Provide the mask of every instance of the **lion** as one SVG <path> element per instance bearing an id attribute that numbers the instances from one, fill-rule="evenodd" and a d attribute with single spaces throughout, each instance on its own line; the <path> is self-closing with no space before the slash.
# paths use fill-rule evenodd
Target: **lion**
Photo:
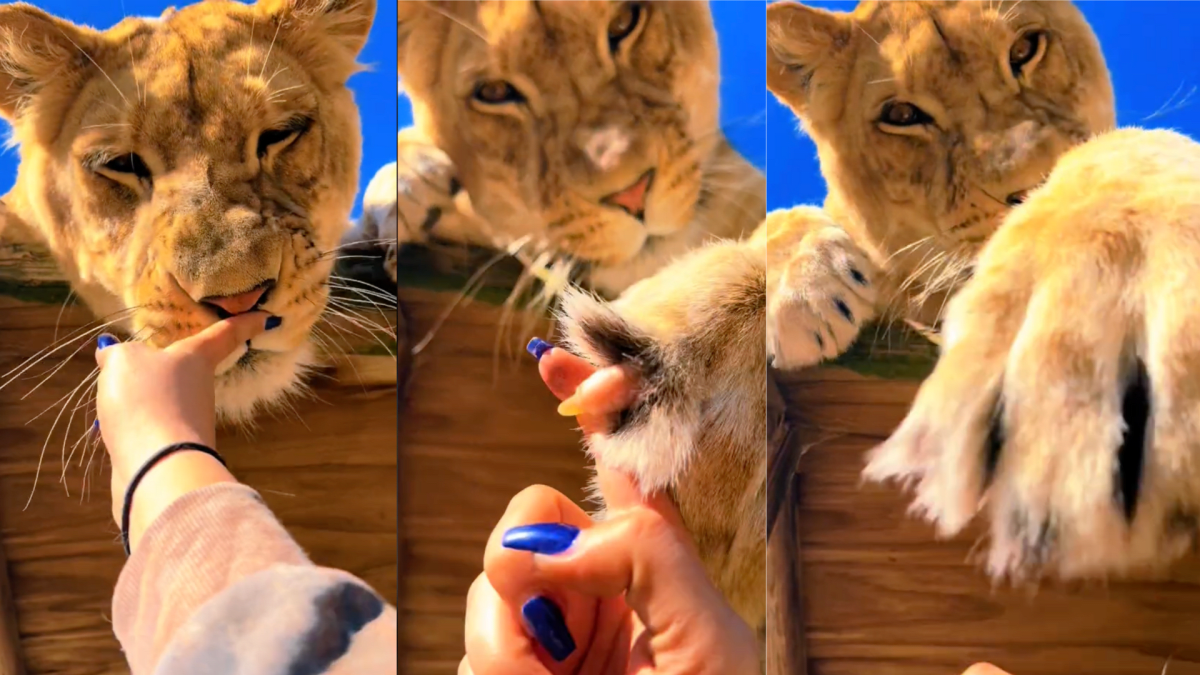
<path id="1" fill-rule="evenodd" d="M 1200 431 L 1200 349 L 1195 328 L 1200 327 L 1200 143 L 1170 130 L 1121 129 L 1100 135 L 1062 155 L 1046 182 L 1010 213 L 980 253 L 973 278 L 947 304 L 940 361 L 921 388 L 909 414 L 889 440 L 871 452 L 865 476 L 876 481 L 896 480 L 917 486 L 913 510 L 935 524 L 941 537 L 957 534 L 984 507 L 990 516 L 990 545 L 985 564 L 993 578 L 1032 583 L 1044 577 L 1095 579 L 1156 576 L 1196 547 L 1200 526 L 1200 468 L 1195 443 Z"/>
<path id="2" fill-rule="evenodd" d="M 593 460 L 632 476 L 645 493 L 665 490 L 677 505 L 711 579 L 741 617 L 765 640 L 766 564 L 766 335 L 766 240 L 760 228 L 750 239 L 712 242 L 695 249 L 655 275 L 631 285 L 616 301 L 606 302 L 580 289 L 566 290 L 558 315 L 563 347 L 599 367 L 619 365 L 629 368 L 642 383 L 637 397 L 610 433 L 591 435 L 586 441 Z"/>
<path id="3" fill-rule="evenodd" d="M 707 2 L 672 2 L 481 0 L 470 2 L 413 2 L 400 5 L 398 66 L 404 92 L 412 102 L 414 125 L 398 133 L 397 207 L 399 245 L 448 242 L 511 252 L 551 295 L 576 280 L 610 298 L 662 269 L 678 256 L 710 240 L 746 237 L 763 218 L 766 179 L 728 143 L 719 125 L 719 67 L 716 35 Z"/>
<path id="4" fill-rule="evenodd" d="M 941 358 L 906 418 L 890 439 L 869 454 L 864 478 L 917 487 L 913 510 L 935 524 L 940 537 L 954 536 L 985 507 L 991 520 L 985 569 L 993 579 L 1035 584 L 1044 579 L 1099 579 L 1161 571 L 1195 545 L 1200 484 L 1187 448 L 1194 422 L 1189 406 L 1191 259 L 1197 232 L 1200 145 L 1173 132 L 1116 128 L 1111 84 L 1097 40 L 1077 9 L 1066 3 L 863 3 L 849 16 L 783 3 L 769 7 L 768 85 L 797 113 L 816 143 L 830 193 L 824 209 L 797 209 L 779 231 L 796 243 L 782 258 L 771 306 L 776 363 L 806 365 L 841 352 L 865 322 L 898 296 L 911 312 L 936 295 L 947 296 Z"/>
<path id="5" fill-rule="evenodd" d="M 12 142 L 19 148 L 20 162 L 15 186 L 3 199 L 7 236 L 43 243 L 100 324 L 80 339 L 111 329 L 160 347 L 196 333 L 222 318 L 256 309 L 283 322 L 241 348 L 219 367 L 215 386 L 220 419 L 241 423 L 302 387 L 302 375 L 315 359 L 311 330 L 326 308 L 335 250 L 348 225 L 357 190 L 361 145 L 358 110 L 347 84 L 374 20 L 375 0 L 261 0 L 255 4 L 210 0 L 150 18 L 128 18 L 106 32 L 78 26 L 22 2 L 0 7 L 0 113 L 12 126 Z"/>
<path id="6" fill-rule="evenodd" d="M 895 315 L 933 325 L 946 297 L 969 276 L 971 264 L 1004 215 L 1046 177 L 1059 155 L 1095 134 L 1115 128 L 1115 103 L 1108 70 L 1095 35 L 1079 10 L 1068 2 L 913 2 L 861 2 L 852 13 L 834 13 L 786 1 L 768 5 L 767 81 L 769 90 L 795 113 L 814 142 L 828 190 L 822 213 L 806 208 L 781 217 L 780 231 L 793 241 L 794 258 L 779 260 L 781 285 L 771 287 L 771 343 L 773 364 L 792 370 L 840 355 L 851 345 L 863 325 L 882 315 Z"/>

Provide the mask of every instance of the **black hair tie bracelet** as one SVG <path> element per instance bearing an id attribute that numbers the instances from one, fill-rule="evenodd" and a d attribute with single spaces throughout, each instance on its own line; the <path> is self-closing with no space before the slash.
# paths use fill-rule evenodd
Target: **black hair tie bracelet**
<path id="1" fill-rule="evenodd" d="M 138 485 L 149 471 L 166 457 L 181 451 L 194 451 L 209 455 L 217 460 L 223 466 L 227 467 L 225 460 L 213 449 L 198 443 L 188 442 L 182 442 L 167 446 L 159 451 L 145 462 L 134 476 L 126 489 L 124 497 L 121 520 L 121 535 L 126 556 L 131 556 L 129 536 L 130 519 L 134 493 Z"/>

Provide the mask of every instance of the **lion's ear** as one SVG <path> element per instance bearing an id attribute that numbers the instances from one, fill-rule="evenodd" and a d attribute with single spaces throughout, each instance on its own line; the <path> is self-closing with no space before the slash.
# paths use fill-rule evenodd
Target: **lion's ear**
<path id="1" fill-rule="evenodd" d="M 256 7 L 281 29 L 280 38 L 286 40 L 300 52 L 296 55 L 314 69 L 326 71 L 342 83 L 360 69 L 355 61 L 366 43 L 376 14 L 376 0 L 259 0 Z"/>
<path id="2" fill-rule="evenodd" d="M 852 26 L 849 16 L 806 6 L 795 2 L 785 1 L 769 4 L 767 10 L 767 87 L 774 95 L 798 115 L 803 115 L 808 102 L 814 74 L 827 67 L 834 67 L 847 52 Z"/>
<path id="3" fill-rule="evenodd" d="M 57 91 L 65 91 L 69 88 L 62 86 L 75 82 L 91 65 L 91 54 L 99 46 L 97 33 L 52 16 L 33 6 L 22 2 L 0 6 L 0 115 L 11 122 L 22 115 L 34 101 L 34 97 L 46 91 L 51 84 Z"/>

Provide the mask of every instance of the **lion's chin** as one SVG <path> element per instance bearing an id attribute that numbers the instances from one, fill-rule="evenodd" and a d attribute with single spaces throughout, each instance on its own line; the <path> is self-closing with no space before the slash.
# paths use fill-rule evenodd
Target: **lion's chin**
<path id="1" fill-rule="evenodd" d="M 287 400 L 303 393 L 305 387 L 304 376 L 317 360 L 310 344 L 306 342 L 289 352 L 271 351 L 243 347 L 231 358 L 232 362 L 219 369 L 216 381 L 216 397 L 218 421 L 222 424 L 249 425 L 256 415 L 277 407 Z"/>

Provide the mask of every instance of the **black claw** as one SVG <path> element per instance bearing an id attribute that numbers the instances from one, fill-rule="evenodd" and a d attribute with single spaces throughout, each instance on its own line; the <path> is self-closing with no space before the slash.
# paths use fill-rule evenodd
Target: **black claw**
<path id="1" fill-rule="evenodd" d="M 825 342 L 820 332 L 814 332 L 814 336 L 819 348 L 824 351 Z"/>
<path id="2" fill-rule="evenodd" d="M 442 209 L 439 207 L 431 207 L 427 212 L 426 217 L 421 226 L 422 231 L 429 232 L 436 226 L 442 215 Z"/>
<path id="3" fill-rule="evenodd" d="M 851 266 L 850 271 L 851 276 L 856 283 L 863 286 L 868 286 L 868 281 L 864 274 L 856 268 L 852 267 Z"/>
<path id="4" fill-rule="evenodd" d="M 1151 413 L 1150 384 L 1145 366 L 1139 359 L 1135 374 L 1125 390 L 1122 403 L 1122 415 L 1126 426 L 1121 445 L 1117 453 L 1117 461 L 1114 470 L 1114 500 L 1123 511 L 1127 521 L 1132 521 L 1136 510 L 1144 464 L 1148 425 Z"/>
<path id="5" fill-rule="evenodd" d="M 452 197 L 456 195 L 462 189 L 462 185 L 457 178 L 451 177 L 449 183 L 448 190 L 448 194 Z"/>
<path id="6" fill-rule="evenodd" d="M 840 298 L 835 298 L 834 303 L 839 312 L 849 323 L 854 323 L 854 317 L 852 312 L 848 305 Z"/>
<path id="7" fill-rule="evenodd" d="M 1004 405 L 1002 396 L 998 395 L 993 411 L 986 440 L 984 474 L 983 487 L 986 489 L 992 483 L 1005 440 L 1004 431 Z"/>

